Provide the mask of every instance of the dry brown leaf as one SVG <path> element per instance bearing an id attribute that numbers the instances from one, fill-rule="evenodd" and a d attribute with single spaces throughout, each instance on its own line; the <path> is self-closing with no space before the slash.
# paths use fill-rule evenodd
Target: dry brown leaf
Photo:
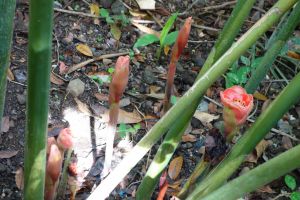
<path id="1" fill-rule="evenodd" d="M 51 71 L 50 78 L 51 83 L 53 83 L 57 85 L 63 85 L 64 83 L 64 81 L 58 77 L 53 73 Z"/>
<path id="2" fill-rule="evenodd" d="M 4 116 L 6 117 L 2 117 L 1 128 L 0 133 L 4 132 L 4 133 L 8 132 L 10 125 L 10 123 L 9 116 Z"/>
<path id="3" fill-rule="evenodd" d="M 118 122 L 118 124 L 123 123 L 127 124 L 131 124 L 138 123 L 142 121 L 140 114 L 134 111 L 135 112 L 128 112 L 121 109 L 119 109 Z M 109 120 L 109 110 L 108 110 L 102 115 L 100 116 L 102 117 L 101 120 L 103 122 L 108 122 Z"/>
<path id="4" fill-rule="evenodd" d="M 209 123 L 219 118 L 219 115 L 214 115 L 203 112 L 196 110 L 195 114 L 194 112 L 194 117 L 201 121 L 202 125 L 203 123 L 204 125 Z"/>
<path id="5" fill-rule="evenodd" d="M 165 55 L 168 55 L 170 49 L 171 48 L 167 45 L 164 46 L 164 51 Z"/>
<path id="6" fill-rule="evenodd" d="M 171 162 L 168 169 L 168 174 L 171 179 L 175 180 L 178 176 L 182 168 L 183 162 L 183 157 L 181 156 L 177 156 L 179 157 L 174 158 Z"/>
<path id="7" fill-rule="evenodd" d="M 160 33 L 150 28 L 149 28 L 146 26 L 133 22 L 131 23 L 135 26 L 141 31 L 148 34 L 153 34 L 157 36 L 158 38 L 160 37 Z"/>
<path id="8" fill-rule="evenodd" d="M 83 113 L 87 115 L 91 115 L 91 113 L 89 109 L 89 106 L 86 104 L 82 102 L 77 98 L 74 98 L 74 99 L 77 104 L 78 110 Z"/>
<path id="9" fill-rule="evenodd" d="M 23 190 L 24 186 L 24 181 L 23 168 L 21 167 L 19 168 L 18 169 L 15 174 L 15 180 L 16 186 L 19 188 L 17 189 Z"/>
<path id="10" fill-rule="evenodd" d="M 257 189 L 258 193 L 259 192 L 267 193 L 272 194 L 276 192 L 268 185 L 264 185 L 266 186 L 263 186 Z"/>
<path id="11" fill-rule="evenodd" d="M 138 4 L 140 9 L 143 10 L 155 10 L 155 0 L 136 0 L 136 1 Z"/>
<path id="12" fill-rule="evenodd" d="M 94 3 L 90 4 L 90 10 L 91 14 L 98 16 L 99 16 L 100 9 L 99 8 L 98 4 Z"/>
<path id="13" fill-rule="evenodd" d="M 88 56 L 92 57 L 93 55 L 92 51 L 89 46 L 88 46 L 84 44 L 78 44 L 76 47 L 77 50 L 81 53 L 87 56 Z"/>
<path id="14" fill-rule="evenodd" d="M 292 142 L 290 138 L 286 136 L 283 136 L 282 139 L 282 143 L 283 147 L 287 150 L 292 148 L 293 146 Z"/>
<path id="15" fill-rule="evenodd" d="M 152 85 L 148 88 L 150 89 L 150 94 L 158 92 L 158 91 L 162 88 L 154 85 Z"/>
<path id="16" fill-rule="evenodd" d="M 9 69 L 11 68 L 8 68 L 7 73 L 7 78 L 9 81 L 13 81 L 14 80 L 14 76 L 11 70 Z"/>
<path id="17" fill-rule="evenodd" d="M 211 113 L 217 113 L 217 105 L 213 103 L 209 103 L 208 106 L 208 111 Z"/>
<path id="18" fill-rule="evenodd" d="M 197 139 L 197 137 L 193 135 L 189 134 L 186 134 L 182 136 L 182 141 L 185 142 L 195 142 Z"/>
<path id="19" fill-rule="evenodd" d="M 17 155 L 18 151 L 12 151 L 6 150 L 8 151 L 2 150 L 4 151 L 0 151 L 0 159 L 9 158 L 13 157 L 13 156 Z"/>
<path id="20" fill-rule="evenodd" d="M 129 13 L 134 17 L 144 18 L 148 16 L 148 14 L 144 12 L 137 10 L 129 10 Z"/>
<path id="21" fill-rule="evenodd" d="M 94 96 L 100 101 L 108 101 L 109 100 L 108 95 L 101 93 L 94 93 Z"/>
<path id="22" fill-rule="evenodd" d="M 261 156 L 266 149 L 271 143 L 271 142 L 266 140 L 262 140 L 255 148 L 255 151 L 248 155 L 246 159 L 247 162 L 257 163 L 257 161 Z"/>
<path id="23" fill-rule="evenodd" d="M 259 100 L 265 101 L 269 98 L 267 97 L 261 93 L 260 93 L 256 91 L 255 93 L 254 91 L 253 97 Z"/>
<path id="24" fill-rule="evenodd" d="M 153 93 L 149 94 L 146 94 L 147 97 L 149 97 L 161 100 L 164 99 L 165 94 L 163 93 Z"/>

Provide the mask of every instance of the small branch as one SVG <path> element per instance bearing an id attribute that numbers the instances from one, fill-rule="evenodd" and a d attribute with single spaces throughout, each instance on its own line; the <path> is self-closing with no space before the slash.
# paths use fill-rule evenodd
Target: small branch
<path id="1" fill-rule="evenodd" d="M 82 16 L 87 17 L 98 18 L 102 18 L 102 17 L 91 14 L 89 14 L 81 12 L 67 10 L 58 8 L 54 8 L 54 11 L 59 12 L 65 13 L 69 14 Z"/>
<path id="2" fill-rule="evenodd" d="M 72 73 L 73 72 L 82 67 L 86 66 L 86 65 L 95 61 L 97 61 L 110 58 L 126 55 L 130 54 L 128 53 L 130 52 L 123 52 L 121 53 L 117 53 L 102 55 L 98 57 L 93 58 L 82 62 L 78 64 L 74 65 L 71 67 L 70 68 L 66 74 Z"/>

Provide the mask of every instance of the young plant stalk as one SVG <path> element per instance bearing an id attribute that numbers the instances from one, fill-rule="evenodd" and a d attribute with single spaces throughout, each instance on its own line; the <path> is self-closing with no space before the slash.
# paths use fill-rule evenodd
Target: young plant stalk
<path id="1" fill-rule="evenodd" d="M 122 56 L 117 59 L 114 75 L 113 73 L 112 78 L 112 80 L 109 89 L 109 102 L 110 106 L 109 115 L 109 119 L 108 126 L 106 134 L 106 148 L 105 155 L 104 168 L 102 173 L 102 177 L 104 177 L 108 175 L 111 169 L 111 165 L 113 153 L 113 147 L 116 130 L 117 125 L 118 121 L 119 106 L 119 102 L 124 92 L 128 82 L 129 72 L 129 64 L 130 60 L 129 56 Z"/>
<path id="2" fill-rule="evenodd" d="M 0 19 L 0 129 L 1 131 L 2 120 L 4 108 L 5 100 L 6 86 L 7 78 L 6 80 L 7 71 L 9 67 L 10 63 L 9 61 L 11 49 L 11 44 L 13 32 L 13 21 L 15 12 L 16 0 L 1 0 L 0 3 L 0 14 L 1 12 Z"/>
<path id="3" fill-rule="evenodd" d="M 273 39 L 271 44 L 267 51 L 254 72 L 248 81 L 245 87 L 248 93 L 254 93 L 257 88 L 266 75 L 276 58 L 282 48 L 285 44 L 288 39 L 292 34 L 294 29 L 296 28 L 300 21 L 300 5 L 298 2 L 296 6 L 295 6 L 285 22 L 284 22 L 282 26 L 278 26 L 277 28 L 278 32 Z"/>
<path id="4" fill-rule="evenodd" d="M 259 117 L 256 121 L 251 127 L 233 147 L 231 151 L 219 165 L 214 169 L 211 172 L 198 186 L 187 199 L 189 200 L 197 198 L 202 198 L 222 185 L 232 174 L 239 166 L 243 161 L 237 158 L 243 157 L 251 152 L 256 146 L 265 136 L 283 115 L 287 112 L 290 107 L 299 101 L 300 97 L 300 93 L 298 92 L 300 89 L 300 73 L 298 73 L 288 85 L 283 90 L 277 97 Z M 231 170 L 223 170 L 228 164 L 233 162 L 237 160 L 240 160 L 230 167 Z"/>
<path id="5" fill-rule="evenodd" d="M 102 181 L 101 183 L 87 199 L 90 200 L 108 197 L 110 193 L 126 175 L 160 138 L 180 118 L 185 111 L 190 107 L 192 102 L 199 101 L 206 91 L 228 68 L 230 66 L 250 47 L 256 42 L 256 40 L 278 21 L 282 15 L 294 5 L 299 0 L 279 0 L 266 14 L 263 18 L 262 18 L 229 49 L 206 73 L 201 76 L 189 90 L 178 101 L 150 130 L 128 154 L 107 178 Z"/>
<path id="6" fill-rule="evenodd" d="M 259 166 L 237 178 L 229 182 L 223 186 L 203 198 L 203 200 L 213 200 L 218 199 L 235 200 L 241 197 L 247 193 L 251 192 L 264 185 L 295 169 L 300 167 L 300 145 L 299 145 L 287 151 Z"/>
<path id="7" fill-rule="evenodd" d="M 27 105 L 26 122 L 25 156 L 24 185 L 24 200 L 31 199 L 40 200 L 44 199 L 44 193 L 46 161 L 46 146 L 48 111 L 51 60 L 53 13 L 53 1 L 30 0 L 29 15 L 29 38 L 28 73 Z"/>
<path id="8" fill-rule="evenodd" d="M 164 104 L 163 108 L 165 114 L 166 113 L 170 107 L 170 99 L 173 87 L 174 82 L 174 78 L 176 70 L 176 65 L 182 52 L 185 47 L 187 43 L 191 27 L 192 19 L 190 16 L 189 18 L 187 18 L 183 26 L 180 30 L 178 34 L 178 36 L 172 50 L 170 62 L 168 70 L 167 79 L 166 89 L 165 92 Z"/>

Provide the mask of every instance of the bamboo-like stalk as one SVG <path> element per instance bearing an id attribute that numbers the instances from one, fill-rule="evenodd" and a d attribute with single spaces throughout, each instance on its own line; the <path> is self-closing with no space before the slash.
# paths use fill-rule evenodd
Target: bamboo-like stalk
<path id="1" fill-rule="evenodd" d="M 262 80 L 263 80 L 276 58 L 282 48 L 285 44 L 288 39 L 292 34 L 294 29 L 296 28 L 300 21 L 300 4 L 298 3 L 290 14 L 285 22 L 282 26 L 278 26 L 277 29 L 279 29 L 278 33 L 274 38 L 271 43 L 269 48 L 262 59 L 250 78 L 249 79 L 245 87 L 248 93 L 254 93 L 257 88 Z"/>
<path id="2" fill-rule="evenodd" d="M 235 38 L 239 32 L 241 27 L 245 20 L 248 16 L 253 5 L 256 1 L 257 0 L 249 0 L 245 1 L 243 0 L 239 0 L 234 8 L 230 17 L 226 23 L 219 37 L 207 58 L 200 72 L 199 71 L 199 76 L 201 76 L 220 58 L 230 47 L 234 41 Z"/>
<path id="3" fill-rule="evenodd" d="M 160 175 L 169 162 L 179 143 L 187 125 L 199 103 L 199 100 L 198 100 L 191 103 L 191 106 L 189 106 L 184 114 L 180 119 L 180 123 L 176 123 L 167 133 L 165 138 L 153 160 L 146 174 L 137 191 L 137 199 L 145 198 L 150 197 L 155 187 L 155 185 L 158 181 Z M 244 2 L 243 0 L 239 0 L 232 12 L 231 16 L 226 23 L 216 43 L 197 78 L 197 80 L 200 76 L 200 74 L 206 72 L 211 66 L 232 44 L 242 25 L 244 21 L 248 15 L 255 1 L 256 0 L 252 0 Z M 185 186 L 185 190 L 181 192 L 181 197 L 185 194 L 193 180 L 190 179 Z M 169 108 L 165 103 L 164 108 Z M 163 154 L 168 151 L 168 156 Z M 199 164 L 201 167 L 204 163 Z M 172 146 L 172 152 L 170 147 Z M 209 164 L 205 162 L 205 165 Z M 200 175 L 202 173 L 196 173 Z M 197 179 L 194 176 L 193 179 Z"/>
<path id="4" fill-rule="evenodd" d="M 203 198 L 203 200 L 214 200 L 218 199 L 235 200 L 247 193 L 253 191 L 259 187 L 264 185 L 276 179 L 294 169 L 298 168 L 300 165 L 300 145 L 298 145 L 261 165 L 233 180 L 218 189 L 210 194 Z M 197 196 L 193 199 L 199 199 Z"/>
<path id="5" fill-rule="evenodd" d="M 197 101 L 201 98 L 207 89 L 243 54 L 248 48 L 252 46 L 257 39 L 279 20 L 281 16 L 295 4 L 299 0 L 279 0 L 266 14 L 266 15 L 262 18 L 229 49 L 205 74 L 199 78 L 196 82 L 185 94 L 151 129 L 112 172 L 107 178 L 103 180 L 99 186 L 93 192 L 88 199 L 90 200 L 95 199 L 105 199 L 124 177 L 136 164 L 171 126 L 178 122 L 178 120 L 183 114 L 193 101 Z"/>
<path id="6" fill-rule="evenodd" d="M 0 57 L 0 129 L 1 131 L 2 119 L 4 108 L 5 101 L 6 85 L 7 81 L 6 76 L 10 63 L 11 41 L 12 41 L 13 29 L 13 22 L 15 10 L 16 2 L 16 0 L 1 0 L 0 3 Z"/>
<path id="7" fill-rule="evenodd" d="M 189 200 L 203 197 L 216 189 L 226 181 L 239 166 L 239 164 L 232 167 L 233 171 L 221 171 L 230 162 L 241 156 L 244 156 L 250 153 L 255 147 L 265 136 L 283 115 L 287 112 L 290 107 L 299 101 L 300 97 L 300 72 L 294 78 L 268 107 L 259 117 L 253 125 L 242 137 L 234 146 L 229 154 L 200 184 L 192 193 L 187 199 Z M 241 164 L 243 160 L 239 163 Z"/>
<path id="8" fill-rule="evenodd" d="M 48 109 L 50 81 L 51 57 L 52 35 L 52 31 L 53 1 L 49 0 L 30 0 L 30 4 L 29 11 L 30 15 L 29 32 L 29 44 L 28 67 L 28 81 L 27 104 L 26 127 L 25 161 L 24 198 L 26 200 L 40 200 L 44 199 L 45 170 L 46 162 L 46 143 L 47 129 Z"/>

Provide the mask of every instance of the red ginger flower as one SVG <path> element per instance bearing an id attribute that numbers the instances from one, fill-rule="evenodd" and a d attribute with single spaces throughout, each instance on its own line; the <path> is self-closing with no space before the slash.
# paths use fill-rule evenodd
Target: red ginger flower
<path id="1" fill-rule="evenodd" d="M 115 70 L 112 76 L 112 80 L 110 84 L 109 91 L 109 102 L 110 104 L 119 102 L 122 95 L 125 90 L 126 86 L 128 82 L 129 70 L 129 64 L 130 60 L 129 56 L 120 56 L 117 60 L 115 68 Z"/>
<path id="2" fill-rule="evenodd" d="M 220 92 L 221 100 L 224 106 L 223 115 L 225 130 L 226 134 L 229 134 L 239 126 L 243 124 L 245 122 L 253 107 L 253 96 L 245 91 L 245 89 L 239 86 L 231 86 L 233 87 L 229 88 L 222 92 Z"/>
<path id="3" fill-rule="evenodd" d="M 73 144 L 72 138 L 71 131 L 69 128 L 65 128 L 61 130 L 59 134 L 57 139 L 57 143 L 60 148 L 64 150 L 72 148 Z"/>

